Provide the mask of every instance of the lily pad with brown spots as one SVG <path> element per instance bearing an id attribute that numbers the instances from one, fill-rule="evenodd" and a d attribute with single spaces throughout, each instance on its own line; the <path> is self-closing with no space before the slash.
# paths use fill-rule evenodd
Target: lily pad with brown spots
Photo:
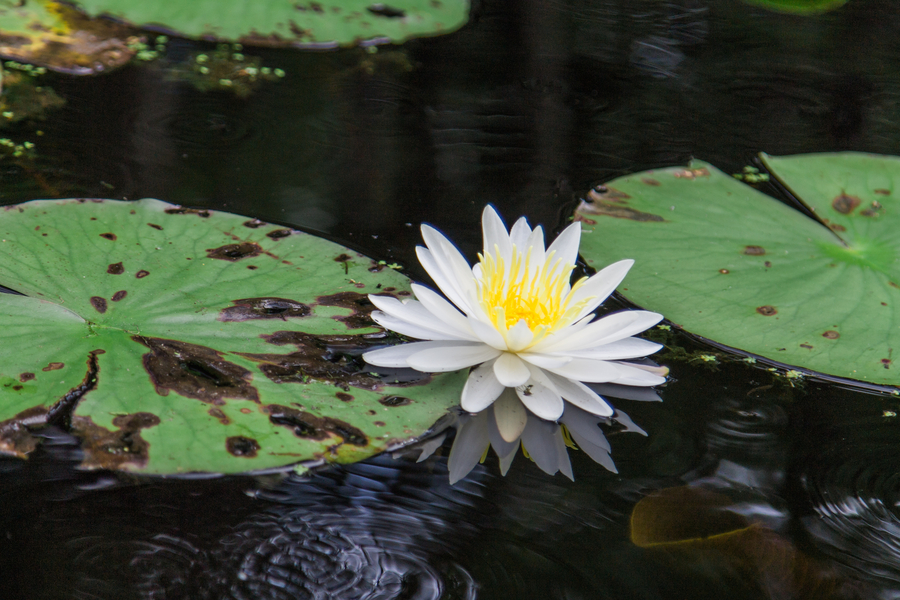
<path id="1" fill-rule="evenodd" d="M 181 0 L 79 0 L 76 5 L 93 17 L 104 15 L 143 28 L 159 30 L 190 38 L 229 41 L 255 45 L 319 48 L 352 45 L 368 41 L 400 43 L 410 38 L 450 33 L 465 24 L 468 19 L 469 0 L 394 0 L 388 4 L 367 0 L 303 0 L 287 2 L 280 0 L 192 0 L 188 3 Z"/>
<path id="2" fill-rule="evenodd" d="M 35 433 L 50 422 L 66 428 L 82 441 L 85 467 L 118 469 L 151 474 L 206 472 L 229 473 L 277 469 L 298 463 L 353 462 L 416 439 L 458 402 L 462 381 L 458 375 L 413 375 L 374 370 L 359 358 L 363 350 L 386 342 L 386 334 L 370 320 L 369 292 L 409 296 L 409 281 L 403 275 L 349 249 L 313 235 L 218 211 L 186 209 L 148 198 L 135 202 L 73 199 L 35 201 L 0 209 L 0 284 L 23 295 L 0 294 L 0 452 L 26 457 L 40 442 Z"/>
<path id="3" fill-rule="evenodd" d="M 582 253 L 596 268 L 627 257 L 637 261 L 619 291 L 635 304 L 659 312 L 684 329 L 724 345 L 775 361 L 823 374 L 879 386 L 900 386 L 900 157 L 853 153 L 774 157 L 761 155 L 764 166 L 816 217 L 811 217 L 698 160 L 688 166 L 655 170 L 622 177 L 594 189 L 578 209 L 575 217 L 583 221 Z"/>

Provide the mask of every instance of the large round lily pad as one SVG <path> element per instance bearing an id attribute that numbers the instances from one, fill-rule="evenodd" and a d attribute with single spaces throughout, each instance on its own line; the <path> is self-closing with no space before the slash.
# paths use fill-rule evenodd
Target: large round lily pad
<path id="1" fill-rule="evenodd" d="M 79 0 L 78 6 L 92 16 L 111 16 L 139 27 L 163 29 L 186 37 L 232 41 L 258 45 L 312 47 L 353 44 L 366 40 L 401 42 L 410 38 L 448 33 L 461 27 L 468 20 L 469 0 L 394 0 L 388 4 L 366 0 L 310 0 L 306 1 L 262 0 L 154 0 Z"/>
<path id="2" fill-rule="evenodd" d="M 637 261 L 619 291 L 636 304 L 661 313 L 687 330 L 720 343 L 784 363 L 835 376 L 881 385 L 900 385 L 900 275 L 900 158 L 843 152 L 778 158 L 762 156 L 768 169 L 821 219 L 821 223 L 698 160 L 685 167 L 642 172 L 617 179 L 596 189 L 576 213 L 586 226 L 581 249 L 588 262 L 598 266 L 629 257 Z"/>
<path id="3" fill-rule="evenodd" d="M 408 278 L 355 252 L 312 235 L 223 212 L 187 209 L 147 198 L 136 203 L 107 200 L 41 200 L 0 209 L 0 283 L 25 295 L 0 294 L 0 451 L 26 456 L 38 442 L 32 430 L 46 423 L 60 424 L 82 440 L 85 467 L 121 469 L 144 473 L 237 472 L 271 469 L 304 461 L 354 462 L 421 435 L 458 400 L 462 382 L 455 373 L 397 384 L 389 374 L 374 372 L 357 357 L 363 348 L 380 342 L 384 334 L 369 318 L 368 292 L 408 296 Z"/>

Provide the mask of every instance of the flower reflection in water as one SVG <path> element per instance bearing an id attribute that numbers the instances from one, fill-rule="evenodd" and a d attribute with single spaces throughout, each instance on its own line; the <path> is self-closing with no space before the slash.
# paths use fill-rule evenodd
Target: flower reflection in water
<path id="1" fill-rule="evenodd" d="M 497 454 L 502 475 L 506 475 L 519 449 L 543 471 L 551 475 L 561 472 L 570 479 L 575 480 L 568 454 L 568 448 L 579 449 L 611 472 L 618 472 L 611 457 L 611 447 L 601 428 L 617 424 L 619 432 L 632 432 L 647 436 L 646 432 L 634 423 L 626 413 L 616 409 L 610 417 L 600 417 L 567 402 L 558 423 L 541 419 L 525 411 L 513 390 L 505 390 L 492 406 L 476 414 L 462 413 L 454 425 L 456 433 L 448 461 L 449 476 L 451 485 L 463 478 L 480 462 L 485 461 L 490 447 Z M 637 389 L 605 383 L 598 391 L 606 395 L 645 401 L 660 401 L 659 395 L 649 389 Z M 497 412 L 523 409 L 526 421 L 524 428 L 513 437 L 505 436 L 501 429 L 503 418 L 497 418 Z M 421 453 L 418 460 L 422 461 L 433 453 L 445 439 L 445 433 L 420 445 Z"/>

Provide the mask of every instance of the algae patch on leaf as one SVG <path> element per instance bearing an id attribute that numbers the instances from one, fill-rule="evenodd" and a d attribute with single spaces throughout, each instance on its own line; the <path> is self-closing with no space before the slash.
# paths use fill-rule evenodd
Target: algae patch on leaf
<path id="1" fill-rule="evenodd" d="M 402 384 L 371 371 L 358 357 L 364 349 L 383 343 L 384 333 L 368 316 L 373 308 L 364 294 L 388 289 L 409 293 L 409 280 L 392 269 L 371 269 L 375 262 L 345 247 L 309 234 L 268 224 L 219 211 L 184 209 L 151 198 L 134 202 L 71 199 L 36 201 L 0 208 L 0 284 L 23 295 L 0 294 L 0 452 L 26 457 L 40 441 L 32 433 L 48 422 L 61 425 L 80 439 L 85 453 L 83 466 L 155 474 L 202 472 L 230 473 L 276 469 L 302 462 L 353 462 L 416 438 L 458 402 L 462 382 L 457 374 L 426 376 Z"/>
<path id="2" fill-rule="evenodd" d="M 836 153 L 773 158 L 762 154 L 762 161 L 773 177 L 804 205 L 810 216 L 754 189 L 706 163 L 695 161 L 688 166 L 649 171 L 618 178 L 592 192 L 575 213 L 585 228 L 581 251 L 589 263 L 599 266 L 628 257 L 637 261 L 619 292 L 641 307 L 660 312 L 684 329 L 724 345 L 777 361 L 832 376 L 883 386 L 900 386 L 900 299 L 900 158 L 858 153 Z M 659 219 L 621 217 L 626 214 L 656 215 Z"/>

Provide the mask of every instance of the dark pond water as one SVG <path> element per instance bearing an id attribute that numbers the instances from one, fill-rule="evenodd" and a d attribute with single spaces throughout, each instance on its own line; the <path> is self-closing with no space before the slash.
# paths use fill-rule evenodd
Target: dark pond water
<path id="1" fill-rule="evenodd" d="M 900 4 L 886 0 L 852 0 L 839 11 L 813 18 L 776 15 L 730 0 L 488 0 L 476 3 L 470 24 L 456 34 L 377 49 L 313 53 L 244 49 L 287 75 L 242 99 L 229 92 L 201 91 L 169 75 L 190 53 L 215 47 L 174 40 L 167 45 L 167 64 L 138 65 L 91 79 L 45 78 L 67 104 L 42 122 L 16 125 L 3 135 L 37 145 L 34 160 L 0 159 L 0 203 L 51 197 L 157 198 L 196 207 L 221 209 L 323 232 L 380 258 L 401 262 L 422 279 L 413 254 L 420 221 L 435 224 L 472 257 L 481 240 L 477 222 L 484 203 L 492 203 L 510 220 L 521 214 L 553 231 L 590 186 L 625 173 L 702 158 L 736 173 L 761 150 L 774 155 L 849 149 L 900 155 Z M 619 473 L 613 475 L 578 451 L 571 452 L 576 481 L 546 475 L 520 455 L 504 478 L 493 455 L 455 487 L 447 483 L 448 444 L 424 463 L 387 456 L 303 478 L 233 478 L 185 481 L 145 480 L 77 470 L 78 454 L 62 431 L 47 430 L 45 445 L 27 462 L 0 458 L 0 599 L 467 599 L 900 598 L 900 429 L 898 400 L 813 382 L 791 382 L 737 361 L 705 362 L 711 349 L 677 337 L 678 350 L 657 357 L 673 371 L 659 403 L 616 401 L 649 435 L 609 435 Z M 681 521 L 676 538 L 733 533 L 663 548 L 642 548 L 630 542 L 629 519 L 637 503 L 653 491 L 690 485 L 654 515 Z"/>

